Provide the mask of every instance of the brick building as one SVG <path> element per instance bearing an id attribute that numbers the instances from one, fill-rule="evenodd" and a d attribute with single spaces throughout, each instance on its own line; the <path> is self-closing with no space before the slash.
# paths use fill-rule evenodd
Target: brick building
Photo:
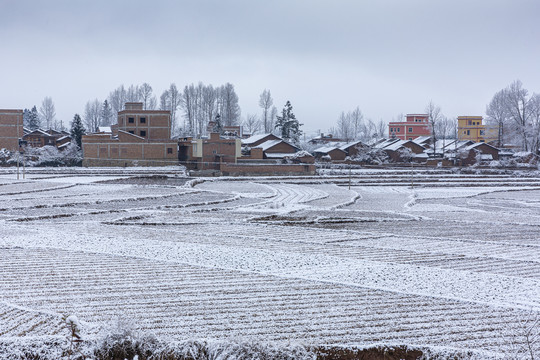
<path id="1" fill-rule="evenodd" d="M 170 138 L 171 134 L 171 120 L 169 111 L 153 110 L 143 110 L 143 103 L 125 103 L 125 110 L 118 112 L 118 124 L 114 127 L 115 131 L 89 134 L 82 137 L 83 159 L 83 166 L 130 166 L 134 165 L 147 166 L 178 165 L 178 143 Z"/>
<path id="2" fill-rule="evenodd" d="M 406 122 L 390 122 L 388 126 L 389 126 L 389 137 L 404 140 L 413 140 L 421 136 L 427 136 L 431 135 L 431 131 L 429 123 L 427 114 L 406 114 Z"/>
<path id="3" fill-rule="evenodd" d="M 235 163 L 237 159 L 241 156 L 241 140 L 237 138 L 221 138 L 218 133 L 211 133 L 209 139 L 196 139 L 189 137 L 178 140 L 178 157 L 180 164 L 185 165 L 188 169 L 205 170 L 212 169 L 219 170 L 222 163 Z"/>
<path id="4" fill-rule="evenodd" d="M 0 149 L 4 148 L 8 150 L 13 151 L 17 150 L 19 146 L 19 139 L 23 137 L 24 132 L 23 127 L 23 110 L 0 109 Z"/>

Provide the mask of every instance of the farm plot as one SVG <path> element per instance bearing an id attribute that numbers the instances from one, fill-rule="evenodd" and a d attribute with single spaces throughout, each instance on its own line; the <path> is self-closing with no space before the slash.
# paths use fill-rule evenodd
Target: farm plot
<path id="1" fill-rule="evenodd" d="M 167 183 L 138 185 L 134 179 L 115 184 L 98 182 L 96 178 L 79 181 L 64 189 L 56 188 L 61 182 L 36 178 L 26 186 L 26 192 L 2 192 L 3 187 L 17 184 L 0 185 L 2 204 L 0 234 L 0 336 L 29 340 L 62 334 L 61 316 L 75 314 L 82 320 L 86 337 L 93 337 L 117 318 L 128 318 L 142 331 L 175 341 L 191 338 L 217 340 L 293 341 L 311 344 L 367 345 L 375 343 L 419 345 L 474 350 L 491 357 L 513 348 L 509 340 L 525 343 L 520 318 L 540 316 L 540 244 L 538 238 L 538 191 L 525 187 L 514 192 L 495 184 L 490 188 L 418 188 L 414 191 L 406 186 L 336 186 L 328 176 L 322 183 L 309 179 L 219 179 L 183 187 Z M 521 206 L 527 216 L 518 214 Z"/>

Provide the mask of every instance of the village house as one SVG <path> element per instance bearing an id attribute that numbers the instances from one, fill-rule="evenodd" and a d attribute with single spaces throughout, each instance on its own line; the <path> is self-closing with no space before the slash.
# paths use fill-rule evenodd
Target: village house
<path id="1" fill-rule="evenodd" d="M 82 136 L 83 166 L 130 166 L 134 165 L 147 166 L 178 165 L 178 142 L 171 139 L 171 118 L 170 111 L 158 110 L 143 110 L 143 104 L 139 102 L 127 102 L 124 110 L 118 113 L 118 122 L 114 132 L 99 132 Z"/>
<path id="2" fill-rule="evenodd" d="M 498 128 L 493 126 L 484 125 L 482 116 L 458 116 L 458 140 L 470 140 L 474 142 L 485 142 L 489 143 L 493 142 L 497 140 L 498 132 Z"/>
<path id="3" fill-rule="evenodd" d="M 54 146 L 61 150 L 71 143 L 71 138 L 70 134 L 64 131 L 59 131 L 51 129 L 45 130 L 40 129 L 36 129 L 32 131 L 25 131 L 25 135 L 23 135 L 22 140 L 26 142 L 26 146 L 33 147 Z"/>
<path id="4" fill-rule="evenodd" d="M 0 109 L 0 149 L 4 148 L 11 151 L 16 151 L 19 147 L 19 139 L 21 139 L 24 133 L 23 124 L 23 110 L 4 109 Z"/>
<path id="5" fill-rule="evenodd" d="M 406 121 L 396 122 L 389 122 L 388 126 L 389 128 L 389 137 L 392 138 L 404 140 L 413 140 L 421 136 L 427 136 L 431 135 L 431 130 L 427 114 L 406 114 Z"/>

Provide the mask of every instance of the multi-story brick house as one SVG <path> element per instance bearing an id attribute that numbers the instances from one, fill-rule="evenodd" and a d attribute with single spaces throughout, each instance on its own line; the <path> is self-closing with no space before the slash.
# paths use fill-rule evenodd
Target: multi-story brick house
<path id="1" fill-rule="evenodd" d="M 468 140 L 476 142 L 484 142 L 489 143 L 497 140 L 498 128 L 492 126 L 484 125 L 482 116 L 458 116 L 458 139 L 463 141 Z"/>
<path id="2" fill-rule="evenodd" d="M 431 129 L 428 120 L 428 114 L 406 114 L 406 122 L 390 122 L 388 126 L 389 126 L 389 137 L 404 140 L 413 140 L 421 136 L 427 136 L 431 135 Z"/>
<path id="3" fill-rule="evenodd" d="M 11 151 L 16 151 L 19 147 L 19 139 L 23 137 L 24 132 L 23 127 L 23 110 L 0 109 L 0 149 L 4 148 Z"/>
<path id="4" fill-rule="evenodd" d="M 89 134 L 82 137 L 83 159 L 83 166 L 129 166 L 133 165 L 152 166 L 178 165 L 178 142 L 171 139 L 171 117 L 169 111 L 155 110 L 143 110 L 143 103 L 125 103 L 125 110 L 118 112 L 118 125 L 114 127 L 115 131 Z"/>

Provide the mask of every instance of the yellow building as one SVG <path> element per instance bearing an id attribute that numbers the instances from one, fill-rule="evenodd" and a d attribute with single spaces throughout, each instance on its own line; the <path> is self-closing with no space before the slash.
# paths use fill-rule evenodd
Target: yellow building
<path id="1" fill-rule="evenodd" d="M 484 142 L 489 143 L 497 140 L 497 128 L 493 126 L 484 125 L 482 116 L 458 116 L 458 140 L 462 141 L 466 140 L 470 140 L 476 142 Z"/>

